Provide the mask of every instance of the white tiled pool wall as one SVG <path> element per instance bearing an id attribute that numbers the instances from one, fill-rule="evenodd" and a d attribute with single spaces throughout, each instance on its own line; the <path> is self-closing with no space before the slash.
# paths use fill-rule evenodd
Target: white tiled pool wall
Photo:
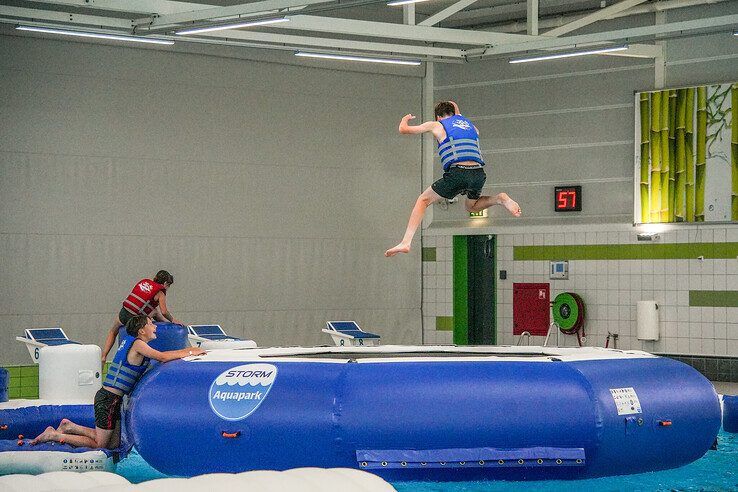
<path id="1" fill-rule="evenodd" d="M 497 321 L 497 344 L 516 344 L 519 339 L 512 334 L 512 287 L 515 282 L 549 282 L 551 287 L 551 299 L 561 292 L 575 292 L 583 298 L 586 308 L 586 346 L 604 346 L 608 331 L 619 334 L 618 348 L 646 350 L 650 352 L 674 354 L 738 356 L 738 307 L 689 307 L 689 290 L 738 290 L 738 259 L 618 260 L 569 260 L 569 280 L 551 280 L 548 275 L 549 261 L 513 261 L 514 246 L 632 244 L 639 243 L 635 227 L 619 225 L 610 226 L 575 227 L 575 232 L 556 232 L 553 226 L 504 228 L 496 233 Z M 453 316 L 453 232 L 424 231 L 423 247 L 436 249 L 436 261 L 423 261 L 423 295 L 424 343 L 452 343 L 452 332 L 436 330 L 435 317 Z M 680 227 L 660 233 L 658 243 L 705 243 L 738 242 L 738 228 L 733 225 Z M 639 341 L 636 336 L 636 303 L 641 300 L 655 300 L 659 305 L 660 337 L 658 341 Z M 576 346 L 576 337 L 561 334 L 559 338 L 561 346 Z M 530 344 L 543 344 L 543 337 L 532 337 Z M 508 272 L 505 280 L 499 280 L 500 269 Z"/>

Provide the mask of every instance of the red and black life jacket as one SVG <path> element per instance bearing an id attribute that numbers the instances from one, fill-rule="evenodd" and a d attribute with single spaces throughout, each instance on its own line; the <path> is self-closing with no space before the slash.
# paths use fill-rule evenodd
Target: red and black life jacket
<path id="1" fill-rule="evenodd" d="M 133 288 L 131 292 L 123 302 L 123 308 L 130 313 L 134 315 L 142 314 L 148 316 L 160 304 L 154 299 L 157 293 L 161 291 L 166 292 L 164 285 L 155 282 L 149 279 L 141 279 Z"/>

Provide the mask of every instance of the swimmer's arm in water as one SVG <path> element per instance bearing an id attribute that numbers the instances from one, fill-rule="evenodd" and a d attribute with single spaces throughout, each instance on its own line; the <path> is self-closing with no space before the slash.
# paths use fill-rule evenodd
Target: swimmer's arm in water
<path id="1" fill-rule="evenodd" d="M 167 322 L 183 325 L 183 323 L 176 319 L 169 311 L 167 307 L 166 300 L 166 296 L 164 292 L 160 292 L 156 294 L 155 299 L 159 302 L 158 308 L 155 314 L 160 321 L 169 321 Z"/>
<path id="2" fill-rule="evenodd" d="M 129 363 L 131 357 L 135 358 L 137 354 L 147 358 L 156 360 L 160 362 L 166 362 L 179 359 L 190 356 L 202 355 L 206 353 L 206 351 L 198 347 L 190 347 L 182 349 L 162 352 L 155 350 L 142 340 L 136 339 L 133 344 L 130 351 L 133 354 L 129 354 Z"/>
<path id="3" fill-rule="evenodd" d="M 398 129 L 401 134 L 420 134 L 428 132 L 432 133 L 439 142 L 445 139 L 446 135 L 442 124 L 436 121 L 431 121 L 425 122 L 419 125 L 409 125 L 408 122 L 416 117 L 411 114 L 407 114 L 402 118 Z"/>

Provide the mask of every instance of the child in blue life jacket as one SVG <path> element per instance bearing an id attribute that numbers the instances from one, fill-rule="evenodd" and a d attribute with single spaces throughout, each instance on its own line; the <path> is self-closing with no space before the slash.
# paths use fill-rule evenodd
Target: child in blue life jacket
<path id="1" fill-rule="evenodd" d="M 495 205 L 502 205 L 515 217 L 521 216 L 521 210 L 518 204 L 505 193 L 500 193 L 494 196 L 482 196 L 481 191 L 486 179 L 486 175 L 483 167 L 485 163 L 479 145 L 479 133 L 476 127 L 466 118 L 460 114 L 458 106 L 452 101 L 445 101 L 437 104 L 434 111 L 436 120 L 423 123 L 419 125 L 408 125 L 409 121 L 415 118 L 412 114 L 405 115 L 399 125 L 399 132 L 403 134 L 420 134 L 428 132 L 432 133 L 438 144 L 438 151 L 444 171 L 443 177 L 435 182 L 419 196 L 412 211 L 402 242 L 384 252 L 387 257 L 409 252 L 413 237 L 422 220 L 426 208 L 442 198 L 451 199 L 462 193 L 466 195 L 466 209 L 470 212 L 477 212 Z"/>
<path id="2" fill-rule="evenodd" d="M 139 315 L 131 318 L 126 324 L 126 336 L 117 351 L 104 380 L 102 387 L 96 394 L 94 400 L 95 429 L 79 425 L 67 419 L 63 419 L 57 429 L 50 426 L 30 443 L 34 444 L 51 441 L 69 444 L 78 447 L 103 448 L 115 449 L 119 442 L 121 407 L 123 397 L 131 392 L 148 367 L 150 359 L 165 362 L 195 355 L 201 355 L 205 353 L 204 349 L 194 347 L 162 352 L 153 349 L 147 343 L 156 338 L 156 326 L 148 316 Z"/>

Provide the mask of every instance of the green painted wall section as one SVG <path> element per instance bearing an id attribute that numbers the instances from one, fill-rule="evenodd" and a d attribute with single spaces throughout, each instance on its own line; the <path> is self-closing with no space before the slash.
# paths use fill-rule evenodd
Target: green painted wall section
<path id="1" fill-rule="evenodd" d="M 422 261 L 435 262 L 437 258 L 437 249 L 434 247 L 422 247 L 421 253 Z"/>
<path id="2" fill-rule="evenodd" d="M 689 306 L 698 307 L 738 307 L 738 291 L 715 291 L 691 290 L 689 293 Z"/>
<path id="3" fill-rule="evenodd" d="M 9 378 L 8 383 L 8 395 L 10 399 L 16 399 L 20 398 L 27 399 L 37 399 L 39 390 L 38 381 L 38 366 L 34 364 L 31 366 L 9 366 L 4 368 L 8 371 Z"/>
<path id="4" fill-rule="evenodd" d="M 468 345 L 468 305 L 467 301 L 468 293 L 468 249 L 466 236 L 453 236 L 453 311 L 454 315 L 453 326 L 453 342 L 457 345 Z"/>
<path id="5" fill-rule="evenodd" d="M 34 364 L 26 366 L 8 366 L 4 367 L 8 372 L 9 377 L 8 386 L 8 395 L 10 399 L 39 399 L 39 372 L 38 365 Z M 109 362 L 103 367 L 102 380 L 104 378 L 109 366 Z"/>
<path id="6" fill-rule="evenodd" d="M 730 259 L 738 257 L 738 242 L 727 242 L 723 243 L 701 243 L 627 244 L 535 246 L 513 246 L 514 253 L 512 258 L 517 261 L 534 260 L 624 260 L 661 259 L 695 259 L 699 256 L 704 256 L 705 259 Z"/>
<path id="7" fill-rule="evenodd" d="M 454 316 L 436 316 L 436 331 L 454 331 Z"/>

